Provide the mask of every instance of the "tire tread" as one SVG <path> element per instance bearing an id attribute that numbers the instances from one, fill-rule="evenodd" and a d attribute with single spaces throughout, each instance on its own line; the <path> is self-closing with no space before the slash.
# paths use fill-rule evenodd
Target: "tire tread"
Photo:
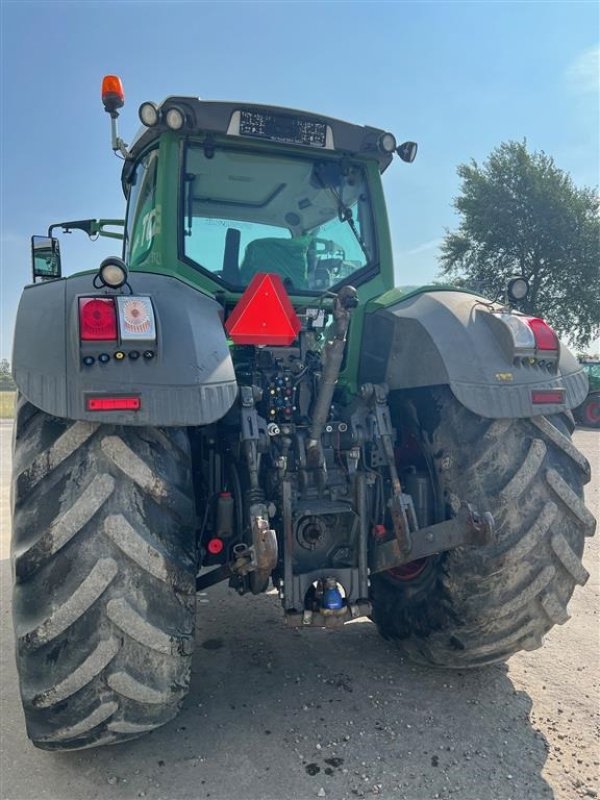
<path id="1" fill-rule="evenodd" d="M 583 486 L 590 478 L 589 464 L 571 442 L 572 416 L 563 414 L 551 418 L 485 421 L 460 406 L 448 389 L 441 388 L 420 392 L 411 402 L 421 416 L 428 445 L 448 503 L 458 498 L 471 503 L 481 512 L 491 510 L 496 520 L 497 542 L 484 548 L 460 548 L 437 557 L 437 583 L 412 591 L 378 575 L 372 581 L 373 617 L 384 637 L 398 640 L 405 651 L 420 662 L 455 668 L 477 667 L 504 659 L 521 649 L 536 649 L 553 625 L 565 623 L 569 618 L 567 604 L 576 584 L 583 585 L 589 576 L 581 561 L 585 536 L 593 535 L 596 521 L 583 502 Z"/>
<path id="2" fill-rule="evenodd" d="M 28 734 L 37 747 L 52 750 L 75 750 L 134 738 L 173 719 L 190 682 L 194 631 L 196 554 L 195 515 L 188 437 L 183 430 L 117 427 L 55 419 L 18 397 L 17 405 L 13 489 L 14 498 L 13 553 L 16 574 L 13 608 L 21 692 Z"/>

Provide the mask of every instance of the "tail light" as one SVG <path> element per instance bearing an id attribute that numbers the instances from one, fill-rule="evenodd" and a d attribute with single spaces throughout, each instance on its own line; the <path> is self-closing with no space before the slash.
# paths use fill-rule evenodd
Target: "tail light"
<path id="1" fill-rule="evenodd" d="M 552 351 L 558 351 L 559 347 L 558 337 L 552 328 L 541 318 L 526 317 L 525 320 L 532 331 L 535 339 L 535 345 L 537 350 Z"/>
<path id="2" fill-rule="evenodd" d="M 156 325 L 152 303 L 149 297 L 127 296 L 119 296 L 117 300 L 121 337 L 122 341 L 156 341 Z"/>
<path id="3" fill-rule="evenodd" d="M 559 341 L 555 332 L 543 319 L 504 312 L 497 312 L 492 315 L 501 321 L 510 334 L 514 356 L 535 356 L 543 351 L 545 357 L 557 358 L 559 347 Z"/>
<path id="4" fill-rule="evenodd" d="M 116 341 L 118 337 L 117 317 L 114 299 L 110 298 L 79 298 L 80 341 Z"/>

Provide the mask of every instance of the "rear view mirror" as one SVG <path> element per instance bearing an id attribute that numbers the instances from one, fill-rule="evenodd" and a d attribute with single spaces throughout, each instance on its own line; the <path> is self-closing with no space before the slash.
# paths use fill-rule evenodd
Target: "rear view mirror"
<path id="1" fill-rule="evenodd" d="M 37 236 L 31 236 L 32 263 L 33 281 L 35 284 L 37 278 L 43 279 L 53 279 L 61 277 L 61 266 L 59 242 L 56 238 Z"/>

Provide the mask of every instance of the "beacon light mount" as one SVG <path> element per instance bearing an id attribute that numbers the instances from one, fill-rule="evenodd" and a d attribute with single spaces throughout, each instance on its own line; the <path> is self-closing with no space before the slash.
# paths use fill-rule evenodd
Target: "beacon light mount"
<path id="1" fill-rule="evenodd" d="M 113 75 L 105 75 L 102 81 L 101 96 L 104 109 L 110 116 L 111 120 L 111 130 L 112 148 L 115 153 L 125 159 L 128 155 L 127 144 L 119 137 L 117 120 L 119 115 L 119 109 L 124 106 L 125 98 L 123 86 L 119 76 Z"/>

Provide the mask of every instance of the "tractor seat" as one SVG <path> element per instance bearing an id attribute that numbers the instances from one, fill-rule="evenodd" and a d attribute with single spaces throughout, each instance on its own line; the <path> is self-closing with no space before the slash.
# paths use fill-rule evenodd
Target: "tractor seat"
<path id="1" fill-rule="evenodd" d="M 277 273 L 290 288 L 307 288 L 307 254 L 309 241 L 308 237 L 301 237 L 294 239 L 286 239 L 272 237 L 254 240 L 247 245 L 240 271 L 241 280 L 243 284 L 249 283 L 253 276 L 258 273 Z"/>

